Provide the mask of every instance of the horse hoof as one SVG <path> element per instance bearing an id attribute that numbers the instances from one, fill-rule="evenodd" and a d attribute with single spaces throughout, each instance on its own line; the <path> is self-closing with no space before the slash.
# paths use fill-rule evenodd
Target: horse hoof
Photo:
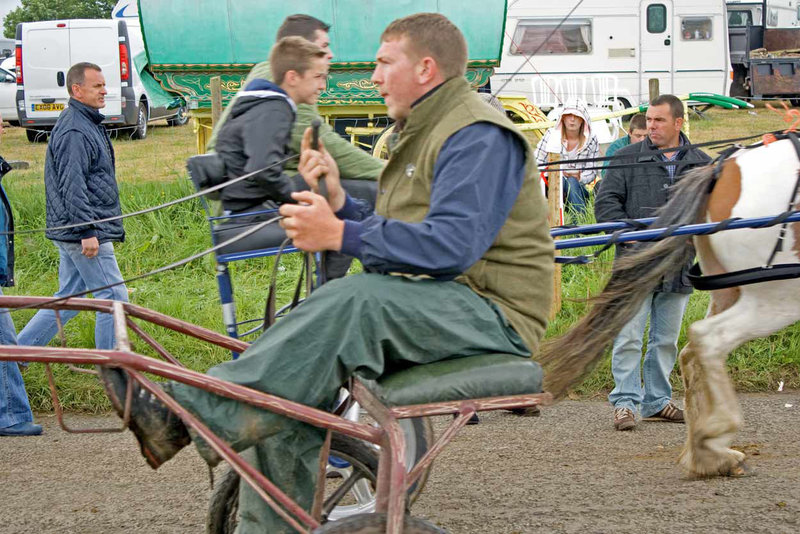
<path id="1" fill-rule="evenodd" d="M 734 478 L 740 478 L 754 476 L 755 472 L 743 461 L 730 468 L 728 472 L 723 475 Z"/>

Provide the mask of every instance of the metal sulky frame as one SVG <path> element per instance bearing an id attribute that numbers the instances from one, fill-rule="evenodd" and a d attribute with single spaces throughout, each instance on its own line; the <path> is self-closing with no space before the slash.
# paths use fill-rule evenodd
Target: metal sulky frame
<path id="1" fill-rule="evenodd" d="M 134 319 L 160 326 L 228 350 L 240 352 L 249 347 L 247 343 L 137 305 L 107 300 L 76 298 L 55 302 L 48 297 L 0 296 L 0 308 L 46 308 L 56 310 L 62 347 L 32 347 L 0 345 L 0 360 L 11 361 L 40 362 L 46 365 L 55 410 L 60 425 L 66 432 L 118 432 L 125 429 L 129 420 L 132 391 L 130 385 L 127 393 L 122 428 L 106 429 L 72 429 L 64 421 L 50 364 L 65 364 L 80 372 L 97 373 L 73 366 L 90 364 L 122 368 L 129 372 L 130 376 L 172 410 L 201 437 L 297 532 L 306 533 L 320 527 L 325 477 L 325 466 L 333 431 L 380 446 L 377 486 L 377 512 L 387 514 L 386 534 L 399 534 L 403 532 L 406 490 L 422 476 L 434 460 L 475 412 L 536 406 L 550 404 L 553 399 L 549 393 L 532 394 L 392 407 L 386 407 L 359 379 L 353 379 L 350 386 L 353 397 L 377 422 L 378 426 L 351 421 L 333 414 L 206 375 L 186 368 L 160 344 L 137 324 Z M 143 373 L 147 373 L 186 384 L 328 430 L 321 456 L 317 490 L 311 513 L 307 512 L 258 471 L 193 415 L 183 408 Z M 117 341 L 116 350 L 78 349 L 66 348 L 59 310 L 91 311 L 113 314 Z M 398 423 L 399 419 L 455 414 L 455 417 L 411 471 L 406 472 L 404 435 Z M 129 331 L 135 334 L 166 361 L 133 353 Z"/>

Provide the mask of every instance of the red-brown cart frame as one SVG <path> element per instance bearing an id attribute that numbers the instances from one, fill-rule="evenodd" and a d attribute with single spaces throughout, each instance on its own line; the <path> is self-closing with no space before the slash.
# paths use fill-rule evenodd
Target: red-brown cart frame
<path id="1" fill-rule="evenodd" d="M 156 396 L 200 436 L 289 524 L 299 532 L 307 533 L 320 525 L 326 464 L 332 431 L 379 445 L 380 453 L 377 482 L 376 511 L 387 513 L 387 534 L 402 533 L 406 490 L 419 479 L 437 456 L 475 412 L 537 406 L 551 403 L 552 397 L 548 393 L 508 396 L 393 407 L 387 407 L 359 380 L 353 379 L 351 387 L 353 397 L 378 424 L 377 428 L 365 423 L 353 422 L 336 415 L 187 369 L 151 336 L 141 329 L 133 319 L 146 321 L 235 352 L 242 352 L 248 347 L 247 343 L 137 305 L 108 300 L 75 298 L 57 302 L 48 297 L 0 296 L 0 308 L 47 308 L 57 310 L 70 310 L 111 313 L 114 317 L 117 342 L 116 350 L 74 349 L 62 347 L 31 347 L 0 345 L 0 360 L 46 363 L 56 415 L 62 428 L 69 432 L 123 431 L 129 418 L 131 387 L 128 391 L 122 429 L 72 429 L 64 422 L 49 364 L 55 363 L 71 365 L 90 364 L 123 368 L 144 388 Z M 317 492 L 311 514 L 304 510 L 258 471 L 244 461 L 240 455 L 142 373 L 148 373 L 196 387 L 326 429 L 328 433 L 321 456 Z M 456 414 L 454 419 L 415 466 L 407 473 L 404 437 L 398 419 L 443 415 Z M 132 352 L 128 330 L 133 332 L 167 361 L 162 361 Z"/>

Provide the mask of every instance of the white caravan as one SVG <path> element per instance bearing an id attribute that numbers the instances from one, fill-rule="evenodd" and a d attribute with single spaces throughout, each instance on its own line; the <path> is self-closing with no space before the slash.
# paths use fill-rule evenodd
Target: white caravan
<path id="1" fill-rule="evenodd" d="M 134 59 L 145 55 L 137 16 L 134 22 L 122 17 L 117 19 L 76 19 L 22 23 L 17 26 L 16 45 L 17 106 L 20 125 L 25 128 L 29 141 L 43 141 L 68 102 L 69 97 L 66 86 L 66 75 L 70 66 L 79 62 L 88 61 L 101 67 L 107 83 L 106 106 L 100 110 L 106 117 L 105 124 L 118 128 L 125 128 L 134 139 L 146 137 L 149 122 L 166 118 L 170 125 L 182 125 L 189 119 L 181 99 L 164 91 L 146 70 L 138 68 Z"/>
<path id="2" fill-rule="evenodd" d="M 724 0 L 620 0 L 614 3 L 603 0 L 586 0 L 566 19 L 576 2 L 555 2 L 551 0 L 511 0 L 509 4 L 501 64 L 491 79 L 491 90 L 501 94 L 522 95 L 543 108 L 555 107 L 569 97 L 578 97 L 593 105 L 631 106 L 646 102 L 649 97 L 649 79 L 658 78 L 660 92 L 680 95 L 692 92 L 708 92 L 727 94 L 731 76 Z"/>

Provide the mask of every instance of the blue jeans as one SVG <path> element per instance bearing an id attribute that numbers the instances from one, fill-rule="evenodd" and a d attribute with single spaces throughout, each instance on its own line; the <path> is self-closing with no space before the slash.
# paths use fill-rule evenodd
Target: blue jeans
<path id="1" fill-rule="evenodd" d="M 22 376 L 16 362 L 10 361 L 0 361 L 0 428 L 6 428 L 18 424 L 33 421 L 32 414 Z M 0 345 L 16 345 L 17 341 L 15 328 L 11 316 L 5 310 L 0 308 Z"/>
<path id="2" fill-rule="evenodd" d="M 565 212 L 573 211 L 576 215 L 582 216 L 587 210 L 587 204 L 591 195 L 577 178 L 570 176 L 565 176 L 562 181 L 562 189 L 564 192 Z"/>
<path id="3" fill-rule="evenodd" d="M 690 295 L 684 294 L 654 292 L 649 295 L 636 315 L 620 332 L 614 341 L 612 353 L 612 372 L 616 386 L 609 396 L 609 401 L 617 408 L 628 408 L 634 411 L 640 406 L 641 417 L 649 417 L 661 411 L 671 399 L 672 392 L 669 377 L 677 358 L 677 345 L 683 314 Z M 650 326 L 646 353 L 640 373 L 640 364 L 642 356 L 643 337 L 649 314 Z"/>
<path id="4" fill-rule="evenodd" d="M 60 297 L 123 281 L 114 253 L 113 243 L 107 242 L 101 244 L 97 256 L 89 259 L 81 253 L 82 247 L 81 242 L 72 242 L 52 241 L 58 248 L 60 257 L 59 272 L 59 291 L 53 296 Z M 19 344 L 29 346 L 45 346 L 59 332 L 54 310 L 43 310 L 38 311 L 19 334 Z M 95 328 L 95 344 L 97 349 L 113 349 L 115 344 L 113 316 L 109 314 L 97 313 Z M 95 298 L 109 299 L 128 302 L 128 294 L 125 285 L 118 285 L 113 287 L 93 292 Z M 62 325 L 75 316 L 78 311 L 60 311 Z"/>

